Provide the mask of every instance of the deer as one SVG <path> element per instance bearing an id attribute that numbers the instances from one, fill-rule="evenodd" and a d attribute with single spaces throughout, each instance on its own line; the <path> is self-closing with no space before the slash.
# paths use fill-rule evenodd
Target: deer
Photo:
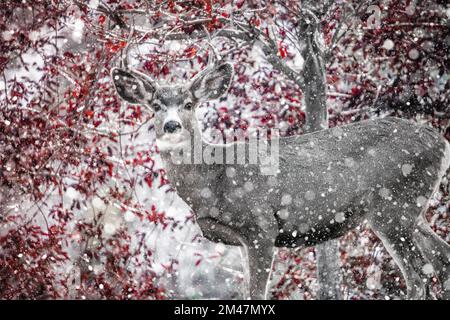
<path id="1" fill-rule="evenodd" d="M 269 286 L 275 250 L 279 248 L 304 248 L 338 238 L 365 222 L 379 238 L 400 269 L 407 284 L 407 299 L 430 299 L 430 279 L 435 275 L 442 286 L 441 298 L 450 299 L 450 246 L 433 231 L 424 215 L 429 205 L 429 200 L 439 187 L 440 182 L 450 165 L 450 144 L 434 129 L 404 119 L 389 117 L 361 121 L 307 134 L 278 138 L 279 157 L 276 172 L 271 175 L 261 174 L 260 164 L 185 162 L 175 161 L 173 155 L 181 150 L 198 147 L 189 137 L 202 135 L 195 111 L 204 103 L 224 96 L 232 82 L 234 67 L 227 61 L 208 66 L 184 85 L 160 85 L 148 76 L 136 70 L 116 68 L 111 69 L 111 77 L 118 96 L 128 103 L 146 106 L 153 112 L 157 146 L 169 180 L 180 198 L 190 206 L 204 237 L 212 241 L 241 247 L 245 277 L 244 294 L 245 299 L 269 299 Z M 242 140 L 216 145 L 201 139 L 197 143 L 218 155 L 248 143 Z"/>

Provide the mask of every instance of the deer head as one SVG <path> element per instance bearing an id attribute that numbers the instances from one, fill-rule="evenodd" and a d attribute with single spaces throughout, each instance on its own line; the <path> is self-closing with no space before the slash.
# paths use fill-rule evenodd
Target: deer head
<path id="1" fill-rule="evenodd" d="M 206 101 L 216 99 L 225 93 L 229 88 L 233 72 L 232 64 L 224 63 L 219 65 L 208 67 L 191 80 L 190 83 L 184 86 L 180 85 L 174 85 L 160 86 L 154 81 L 142 73 L 132 70 L 126 70 L 118 68 L 112 68 L 111 75 L 118 95 L 124 100 L 131 104 L 137 104 L 144 105 L 150 109 L 155 115 L 155 123 L 156 136 L 159 141 L 171 143 L 181 143 L 188 138 L 193 131 L 193 119 L 195 120 L 195 110 L 197 106 Z"/>

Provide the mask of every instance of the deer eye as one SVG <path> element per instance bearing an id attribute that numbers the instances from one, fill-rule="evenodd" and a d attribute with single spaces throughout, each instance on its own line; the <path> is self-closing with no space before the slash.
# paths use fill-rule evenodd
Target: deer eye
<path id="1" fill-rule="evenodd" d="M 189 102 L 185 104 L 184 108 L 187 110 L 191 110 L 193 105 L 191 102 Z"/>
<path id="2" fill-rule="evenodd" d="M 152 105 L 152 107 L 155 113 L 156 112 L 157 112 L 161 110 L 161 106 L 159 104 L 155 103 Z"/>

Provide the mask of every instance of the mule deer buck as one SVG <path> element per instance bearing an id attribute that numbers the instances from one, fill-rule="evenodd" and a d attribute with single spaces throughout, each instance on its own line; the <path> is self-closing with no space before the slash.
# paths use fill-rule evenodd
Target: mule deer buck
<path id="1" fill-rule="evenodd" d="M 110 72 L 118 95 L 128 103 L 146 105 L 154 112 L 157 144 L 170 181 L 179 195 L 196 213 L 197 221 L 205 237 L 213 241 L 242 247 L 245 254 L 246 296 L 255 299 L 267 298 L 274 247 L 299 247 L 312 246 L 341 236 L 366 220 L 399 266 L 406 281 L 408 299 L 425 299 L 429 297 L 430 274 L 436 275 L 442 285 L 444 298 L 450 298 L 450 246 L 432 231 L 424 217 L 430 198 L 440 185 L 440 180 L 450 165 L 450 146 L 436 131 L 395 117 L 364 121 L 300 136 L 279 138 L 279 167 L 274 176 L 262 175 L 258 164 L 198 163 L 174 163 L 173 154 L 186 146 L 196 148 L 190 137 L 201 134 L 195 115 L 195 109 L 204 102 L 222 96 L 230 85 L 233 69 L 230 64 L 224 63 L 208 68 L 195 77 L 188 86 L 160 86 L 145 75 L 136 71 L 115 68 Z M 223 154 L 249 142 L 239 142 L 212 145 L 200 139 L 202 147 L 212 149 L 214 154 Z"/>

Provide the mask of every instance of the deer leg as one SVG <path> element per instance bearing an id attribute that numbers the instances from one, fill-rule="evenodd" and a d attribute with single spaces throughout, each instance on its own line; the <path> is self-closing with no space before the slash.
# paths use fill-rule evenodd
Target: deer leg
<path id="1" fill-rule="evenodd" d="M 409 227 L 402 226 L 402 224 L 394 221 L 389 222 L 385 221 L 380 221 L 380 223 L 371 223 L 372 229 L 378 236 L 399 267 L 406 281 L 408 299 L 417 300 L 424 300 L 429 298 L 431 281 L 430 276 L 424 273 L 425 267 L 429 262 L 415 244 L 412 236 L 413 230 Z"/>
<path id="2" fill-rule="evenodd" d="M 269 282 L 272 269 L 274 249 L 274 243 L 271 241 L 267 241 L 260 239 L 253 241 L 249 241 L 241 247 L 241 253 L 243 254 L 244 268 L 244 274 L 246 281 L 244 288 L 244 298 L 248 299 L 249 296 L 253 300 L 267 299 L 269 292 Z"/>
<path id="3" fill-rule="evenodd" d="M 423 216 L 420 216 L 417 221 L 418 233 L 413 234 L 421 250 L 430 262 L 442 286 L 442 298 L 446 300 L 450 300 L 450 246 L 433 231 Z"/>
<path id="4" fill-rule="evenodd" d="M 243 284 L 243 300 L 247 300 L 251 299 L 250 292 L 250 273 L 249 258 L 248 249 L 247 245 L 243 245 L 239 247 L 241 255 L 243 267 L 243 275 L 244 279 Z"/>
<path id="5" fill-rule="evenodd" d="M 272 266 L 273 261 L 274 245 L 265 246 L 261 244 L 262 245 L 253 245 L 248 248 L 249 261 L 250 279 L 250 295 L 252 300 L 256 300 L 267 299 L 268 292 L 268 288 Z"/>

